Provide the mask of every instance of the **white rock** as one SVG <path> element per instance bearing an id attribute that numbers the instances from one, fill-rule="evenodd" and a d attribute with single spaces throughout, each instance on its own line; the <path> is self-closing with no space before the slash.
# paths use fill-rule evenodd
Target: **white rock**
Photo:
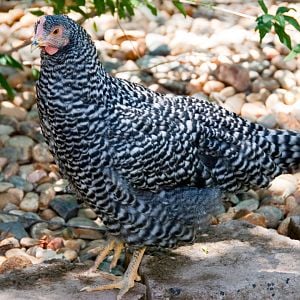
<path id="1" fill-rule="evenodd" d="M 294 193 L 297 189 L 297 187 L 298 181 L 296 177 L 290 174 L 283 174 L 274 179 L 271 183 L 269 190 L 273 193 L 277 195 L 280 195 L 285 198 L 289 196 Z"/>
<path id="2" fill-rule="evenodd" d="M 230 111 L 235 112 L 233 113 L 239 114 L 241 113 L 241 109 L 243 106 L 245 102 L 245 94 L 243 93 L 239 93 L 226 99 L 224 104 L 223 107 Z"/>

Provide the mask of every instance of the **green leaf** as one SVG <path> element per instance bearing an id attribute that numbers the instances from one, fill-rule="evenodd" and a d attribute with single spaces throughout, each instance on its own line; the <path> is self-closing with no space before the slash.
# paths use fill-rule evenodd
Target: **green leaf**
<path id="1" fill-rule="evenodd" d="M 174 0 L 172 1 L 176 8 L 186 17 L 186 11 L 184 5 L 178 0 Z"/>
<path id="2" fill-rule="evenodd" d="M 55 14 L 59 14 L 64 12 L 65 0 L 56 0 L 54 1 L 52 0 L 54 8 L 54 12 Z"/>
<path id="3" fill-rule="evenodd" d="M 149 10 L 150 10 L 153 15 L 157 16 L 157 8 L 151 4 L 149 3 L 146 4 L 146 5 Z"/>
<path id="4" fill-rule="evenodd" d="M 290 36 L 285 32 L 283 27 L 282 27 L 276 23 L 274 23 L 274 27 L 275 31 L 279 38 L 281 42 L 285 45 L 290 49 L 292 49 L 291 40 Z"/>
<path id="5" fill-rule="evenodd" d="M 284 60 L 286 61 L 294 59 L 299 53 L 300 55 L 300 44 L 299 44 L 295 46 L 285 58 Z"/>
<path id="6" fill-rule="evenodd" d="M 283 15 L 284 19 L 296 29 L 299 31 L 300 31 L 300 26 L 298 22 L 295 18 L 288 16 L 284 15 L 284 17 Z"/>
<path id="7" fill-rule="evenodd" d="M 97 22 L 93 22 L 93 30 L 96 32 L 98 32 L 98 27 L 96 23 Z"/>
<path id="8" fill-rule="evenodd" d="M 8 66 L 22 70 L 23 70 L 23 67 L 21 63 L 13 58 L 12 56 L 5 54 L 0 54 L 0 65 Z"/>
<path id="9" fill-rule="evenodd" d="M 100 15 L 102 14 L 105 13 L 105 4 L 104 0 L 94 0 L 94 5 L 99 16 Z"/>
<path id="10" fill-rule="evenodd" d="M 255 31 L 259 30 L 260 39 L 260 41 L 261 43 L 266 34 L 270 32 L 273 24 L 272 22 L 273 16 L 269 15 L 264 15 L 262 16 L 261 16 L 256 19 L 257 25 L 255 29 Z"/>
<path id="11" fill-rule="evenodd" d="M 269 14 L 266 14 L 258 18 L 262 18 L 261 19 L 263 23 L 267 23 L 273 20 L 274 18 L 274 16 Z"/>
<path id="12" fill-rule="evenodd" d="M 265 14 L 269 13 L 268 12 L 268 9 L 265 4 L 264 1 L 265 0 L 258 0 L 258 3 Z"/>
<path id="13" fill-rule="evenodd" d="M 280 14 L 275 16 L 275 20 L 277 21 L 280 26 L 284 28 L 285 26 L 285 19 L 283 15 Z"/>
<path id="14" fill-rule="evenodd" d="M 122 4 L 126 9 L 129 15 L 132 16 L 134 15 L 134 8 L 130 0 L 122 0 L 121 2 L 121 6 Z"/>
<path id="15" fill-rule="evenodd" d="M 279 7 L 276 12 L 276 15 L 285 13 L 291 10 L 296 10 L 292 8 L 283 7 Z"/>
<path id="16" fill-rule="evenodd" d="M 40 16 L 44 15 L 45 13 L 43 11 L 39 10 L 30 10 L 29 12 L 34 15 L 39 17 Z"/>
<path id="17" fill-rule="evenodd" d="M 106 0 L 106 3 L 110 10 L 113 15 L 114 15 L 115 11 L 115 5 L 113 1 L 111 0 Z"/>
<path id="18" fill-rule="evenodd" d="M 9 98 L 13 98 L 14 96 L 15 91 L 13 89 L 8 83 L 2 74 L 0 72 L 0 84 L 6 91 L 9 97 Z"/>
<path id="19" fill-rule="evenodd" d="M 84 6 L 85 4 L 85 0 L 76 0 L 76 4 L 79 6 Z"/>
<path id="20" fill-rule="evenodd" d="M 32 68 L 31 72 L 33 77 L 35 80 L 39 79 L 40 74 L 39 70 L 35 69 L 37 68 Z"/>
<path id="21" fill-rule="evenodd" d="M 88 15 L 78 6 L 69 6 L 69 9 L 79 13 L 86 19 L 88 19 Z"/>

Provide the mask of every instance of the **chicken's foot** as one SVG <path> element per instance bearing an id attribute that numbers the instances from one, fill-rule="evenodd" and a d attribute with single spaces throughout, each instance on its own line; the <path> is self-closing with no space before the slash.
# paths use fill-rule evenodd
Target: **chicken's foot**
<path id="1" fill-rule="evenodd" d="M 86 287 L 81 290 L 82 291 L 100 291 L 114 289 L 120 289 L 119 294 L 118 292 L 117 300 L 120 300 L 125 294 L 128 290 L 134 286 L 134 281 L 138 279 L 139 277 L 137 273 L 140 264 L 144 253 L 146 248 L 145 247 L 134 251 L 133 255 L 126 271 L 124 275 L 119 279 L 119 278 L 115 280 L 112 281 L 115 281 L 110 284 L 105 285 L 96 287 Z"/>

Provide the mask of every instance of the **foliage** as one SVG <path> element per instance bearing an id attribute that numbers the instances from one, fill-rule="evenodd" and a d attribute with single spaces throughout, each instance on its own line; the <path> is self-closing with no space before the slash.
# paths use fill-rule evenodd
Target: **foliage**
<path id="1" fill-rule="evenodd" d="M 275 15 L 270 14 L 266 5 L 263 0 L 257 0 L 264 14 L 260 16 L 256 19 L 257 25 L 255 29 L 259 31 L 260 41 L 262 41 L 266 34 L 270 32 L 274 27 L 275 32 L 278 36 L 282 44 L 283 44 L 291 50 L 289 54 L 286 58 L 286 60 L 292 59 L 300 53 L 300 44 L 293 47 L 292 42 L 290 36 L 286 32 L 286 25 L 289 24 L 295 28 L 296 30 L 300 32 L 300 25 L 296 19 L 286 14 L 290 11 L 294 9 L 281 6 L 278 8 Z"/>
<path id="2" fill-rule="evenodd" d="M 6 54 L 0 54 L 0 65 L 4 66 L 8 66 L 14 68 L 22 70 L 23 68 L 22 64 L 16 60 L 11 56 Z M 0 73 L 0 86 L 2 86 L 6 91 L 9 97 L 9 98 L 13 98 L 14 94 L 14 91 L 8 83 L 4 76 Z"/>

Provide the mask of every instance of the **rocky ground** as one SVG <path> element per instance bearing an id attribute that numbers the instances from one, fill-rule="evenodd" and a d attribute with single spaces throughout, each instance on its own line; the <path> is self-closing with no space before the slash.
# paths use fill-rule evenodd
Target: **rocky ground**
<path id="1" fill-rule="evenodd" d="M 272 128 L 300 130 L 300 58 L 287 62 L 283 60 L 288 51 L 271 35 L 260 45 L 253 18 L 243 18 L 220 12 L 215 12 L 201 8 L 188 10 L 191 16 L 185 18 L 167 6 L 156 18 L 144 10 L 139 11 L 131 22 L 119 22 L 110 15 L 94 18 L 82 23 L 94 39 L 106 69 L 116 76 L 143 84 L 154 90 L 171 94 L 206 95 L 213 101 L 246 118 Z M 0 271 L 0 283 L 4 284 L 5 278 L 9 281 L 11 270 L 26 267 L 34 273 L 41 264 L 50 260 L 61 259 L 76 264 L 90 264 L 105 241 L 105 229 L 93 211 L 79 204 L 74 196 L 65 192 L 66 182 L 59 175 L 41 135 L 35 99 L 33 67 L 39 69 L 39 52 L 30 52 L 30 46 L 20 47 L 31 38 L 36 17 L 18 4 L 6 12 L 0 13 L 0 53 L 7 52 L 23 62 L 25 66 L 23 71 L 0 66 L 0 71 L 17 92 L 13 99 L 8 99 L 5 91 L 0 88 Z M 284 278 L 275 276 L 276 263 L 286 268 L 299 260 L 300 220 L 300 190 L 299 185 L 300 173 L 279 176 L 272 184 L 269 190 L 252 191 L 230 196 L 223 211 L 214 220 L 221 232 L 228 224 L 244 221 L 265 228 L 259 242 L 271 240 L 275 250 L 283 237 L 293 251 L 274 254 L 271 246 L 266 250 L 274 260 L 269 259 L 268 269 L 279 281 Z M 149 299 L 200 299 L 193 294 L 180 296 L 182 285 L 169 294 L 161 293 L 162 288 L 169 290 L 171 286 L 160 279 L 149 269 L 157 263 L 155 255 L 153 261 L 144 263 L 142 270 L 145 275 Z M 245 257 L 258 259 L 262 249 L 246 247 L 256 235 L 234 229 L 242 236 L 225 235 L 223 239 L 232 245 L 245 250 Z M 232 297 L 234 283 L 226 279 L 226 272 L 218 271 L 219 282 L 213 281 L 217 289 L 210 285 L 211 293 L 207 295 L 213 299 Z M 284 294 L 296 300 L 296 285 L 300 286 L 300 267 L 294 267 L 292 284 L 285 285 Z M 253 5 L 243 3 L 225 7 L 256 17 L 260 10 Z M 180 261 L 186 266 L 180 275 L 176 270 L 166 268 L 165 275 L 175 273 L 180 283 L 190 265 Z M 265 268 L 263 258 L 249 272 L 249 277 L 254 277 L 259 268 Z M 7 295 L 15 295 L 8 282 L 7 290 L 0 293 L 0 299 L 9 299 Z M 277 287 L 276 295 L 262 293 L 266 299 L 279 297 L 281 288 Z M 208 253 L 218 253 L 212 241 L 207 244 Z M 291 30 L 290 34 L 296 43 L 300 42 L 299 33 Z M 300 4 L 291 4 L 297 11 L 291 13 L 299 19 Z M 174 266 L 178 265 L 171 254 L 163 254 L 163 260 L 174 260 Z M 237 262 L 241 268 L 232 268 L 230 272 L 242 272 L 243 261 Z M 118 275 L 125 271 L 121 264 L 113 272 Z M 221 264 L 226 270 L 226 264 L 212 260 L 213 265 Z M 29 297 L 23 294 L 12 299 L 24 299 Z M 108 261 L 102 264 L 102 270 L 108 269 Z M 135 296 L 144 294 L 143 285 Z M 190 249 L 187 255 L 194 262 L 193 255 Z M 259 295 L 259 282 L 253 279 Z M 76 296 L 87 300 L 94 296 Z M 216 243 L 218 249 L 225 248 L 223 244 Z M 247 297 L 247 289 L 243 290 L 243 297 Z M 242 245 L 235 242 L 240 237 Z M 204 282 L 200 278 L 197 287 Z M 242 253 L 233 252 L 237 257 Z M 74 13 L 73 18 L 80 18 Z M 198 266 L 203 266 L 196 260 Z M 203 267 L 209 268 L 207 263 Z"/>

